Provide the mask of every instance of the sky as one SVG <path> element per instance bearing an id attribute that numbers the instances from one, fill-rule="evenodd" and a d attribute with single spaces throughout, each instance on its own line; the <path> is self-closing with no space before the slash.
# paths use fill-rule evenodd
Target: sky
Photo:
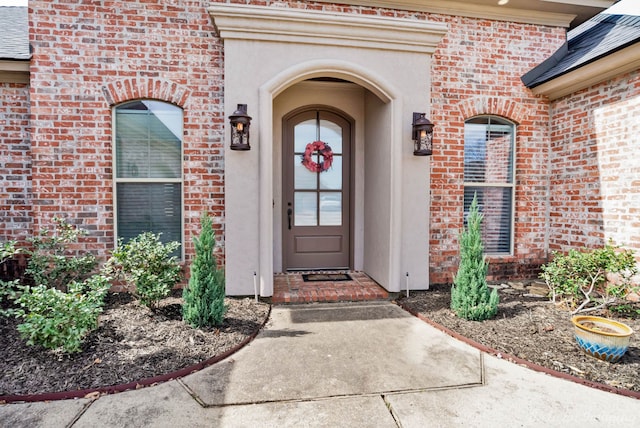
<path id="1" fill-rule="evenodd" d="M 621 0 L 613 6 L 609 8 L 608 13 L 613 14 L 625 14 L 629 15 L 640 16 L 640 3 L 636 0 Z"/>

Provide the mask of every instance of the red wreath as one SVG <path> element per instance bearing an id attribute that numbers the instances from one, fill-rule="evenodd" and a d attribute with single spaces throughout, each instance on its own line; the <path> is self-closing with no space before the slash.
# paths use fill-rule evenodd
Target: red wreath
<path id="1" fill-rule="evenodd" d="M 331 167 L 333 159 L 333 153 L 331 147 L 327 144 L 321 141 L 314 141 L 314 142 L 307 144 L 302 159 L 302 163 L 310 172 L 322 172 L 326 171 Z M 317 150 L 324 159 L 318 164 L 313 159 L 313 155 Z"/>

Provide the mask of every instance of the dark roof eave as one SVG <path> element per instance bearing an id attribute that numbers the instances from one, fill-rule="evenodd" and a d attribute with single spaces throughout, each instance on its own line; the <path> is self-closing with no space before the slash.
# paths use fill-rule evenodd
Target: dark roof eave
<path id="1" fill-rule="evenodd" d="M 534 88 L 541 85 L 563 76 L 606 57 L 640 42 L 640 37 L 623 44 L 622 44 L 598 56 L 594 57 L 575 66 L 565 69 L 554 74 L 543 80 L 536 81 L 537 78 L 557 64 L 559 59 L 561 59 L 566 53 L 556 59 L 556 53 L 565 48 L 566 50 L 567 42 L 557 51 L 553 55 L 538 66 L 531 70 L 521 77 L 522 82 L 530 89 Z M 546 64 L 548 60 L 551 64 Z"/>
<path id="2" fill-rule="evenodd" d="M 566 42 L 548 58 L 540 64 L 522 76 L 521 79 L 525 86 L 532 88 L 543 82 L 535 82 L 538 77 L 539 77 L 555 66 L 567 55 L 568 51 L 568 42 Z"/>

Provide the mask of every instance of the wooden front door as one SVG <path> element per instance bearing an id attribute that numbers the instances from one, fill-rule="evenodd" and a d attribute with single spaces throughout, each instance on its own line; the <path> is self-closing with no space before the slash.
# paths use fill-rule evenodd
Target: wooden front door
<path id="1" fill-rule="evenodd" d="M 351 252 L 350 233 L 350 182 L 351 122 L 340 115 L 327 110 L 313 109 L 296 113 L 285 118 L 283 125 L 283 258 L 285 270 L 338 269 L 350 269 Z M 310 170 L 313 165 L 303 165 L 305 151 L 309 152 L 308 144 L 318 141 L 330 146 L 332 154 L 332 164 L 327 170 L 318 172 Z M 307 159 L 318 165 L 327 158 L 316 149 Z"/>

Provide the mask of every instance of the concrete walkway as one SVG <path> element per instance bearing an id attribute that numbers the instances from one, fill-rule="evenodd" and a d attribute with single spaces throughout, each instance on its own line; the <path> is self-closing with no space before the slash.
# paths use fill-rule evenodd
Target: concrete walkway
<path id="1" fill-rule="evenodd" d="M 156 386 L 102 397 L 96 400 L 81 399 L 42 403 L 11 404 L 0 406 L 0 427 L 9 427 L 300 427 L 481 427 L 496 426 L 551 427 L 632 426 L 640 413 L 640 400 L 619 396 L 548 376 L 487 355 L 438 331 L 389 302 L 318 304 L 272 308 L 272 316 L 266 327 L 252 343 L 226 360 L 192 375 Z"/>

